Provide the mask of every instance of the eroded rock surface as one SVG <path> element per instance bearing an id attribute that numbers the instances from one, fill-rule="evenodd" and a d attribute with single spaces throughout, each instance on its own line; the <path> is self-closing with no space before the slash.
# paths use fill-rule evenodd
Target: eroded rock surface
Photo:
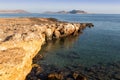
<path id="1" fill-rule="evenodd" d="M 58 38 L 67 36 L 71 35 L 75 35 L 87 26 L 91 27 L 94 25 L 90 23 L 81 23 L 83 24 L 77 23 L 72 23 L 57 21 L 56 19 L 50 18 L 3 18 L 1 19 L 0 20 L 0 80 L 24 80 L 27 74 L 29 73 L 32 68 L 32 61 L 33 57 L 37 54 L 40 49 L 42 44 L 43 44 L 48 41 L 46 40 L 51 40 L 54 38 Z"/>

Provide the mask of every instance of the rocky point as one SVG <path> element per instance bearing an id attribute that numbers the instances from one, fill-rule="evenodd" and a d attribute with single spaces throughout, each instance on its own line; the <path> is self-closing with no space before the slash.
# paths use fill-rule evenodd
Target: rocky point
<path id="1" fill-rule="evenodd" d="M 91 23 L 72 23 L 59 21 L 53 18 L 1 18 L 0 21 L 0 80 L 25 80 L 27 74 L 31 71 L 32 67 L 32 60 L 34 56 L 38 53 L 41 47 L 41 45 L 45 44 L 48 40 L 56 39 L 58 38 L 65 37 L 71 35 L 76 35 L 82 30 L 88 26 L 89 27 L 93 27 L 93 24 Z M 49 75 L 50 78 L 53 75 Z"/>

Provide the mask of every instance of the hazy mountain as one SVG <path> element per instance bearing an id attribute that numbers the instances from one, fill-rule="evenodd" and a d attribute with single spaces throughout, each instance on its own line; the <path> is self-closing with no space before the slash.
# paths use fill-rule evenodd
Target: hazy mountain
<path id="1" fill-rule="evenodd" d="M 48 11 L 43 13 L 47 13 L 50 14 L 48 13 L 57 14 L 87 14 L 87 12 L 82 10 L 73 10 L 69 11 L 60 11 L 56 12 Z"/>
<path id="2" fill-rule="evenodd" d="M 73 11 L 69 11 L 68 13 L 75 14 L 87 14 L 87 12 L 82 10 L 71 10 Z"/>
<path id="3" fill-rule="evenodd" d="M 24 10 L 0 10 L 0 13 L 30 13 Z"/>
<path id="4" fill-rule="evenodd" d="M 65 11 L 60 11 L 56 13 L 64 14 L 67 14 L 69 12 Z"/>

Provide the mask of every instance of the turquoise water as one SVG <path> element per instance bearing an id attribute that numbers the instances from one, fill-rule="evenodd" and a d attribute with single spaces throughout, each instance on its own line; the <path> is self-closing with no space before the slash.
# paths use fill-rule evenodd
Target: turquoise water
<path id="1" fill-rule="evenodd" d="M 37 62 L 37 63 L 44 64 L 53 65 L 61 67 L 72 65 L 81 65 L 85 66 L 92 65 L 99 63 L 106 63 L 120 61 L 120 15 L 116 14 L 84 14 L 80 15 L 70 14 L 66 15 L 66 14 L 28 14 L 0 14 L 0 17 L 51 17 L 56 18 L 60 20 L 72 22 L 90 22 L 94 24 L 94 28 L 88 28 L 83 31 L 83 33 L 78 36 L 74 37 L 70 37 L 49 42 L 43 46 L 39 54 L 41 54 L 45 57 L 43 59 Z"/>

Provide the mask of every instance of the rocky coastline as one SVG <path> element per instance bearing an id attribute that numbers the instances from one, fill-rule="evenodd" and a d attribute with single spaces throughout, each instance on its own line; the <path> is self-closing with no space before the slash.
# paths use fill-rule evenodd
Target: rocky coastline
<path id="1" fill-rule="evenodd" d="M 67 66 L 63 68 L 59 68 L 53 65 L 48 65 L 44 64 L 38 65 L 35 64 L 32 69 L 28 76 L 27 75 L 26 80 L 120 80 L 120 62 L 118 61 L 119 62 L 109 63 L 105 64 L 99 63 L 95 65 L 88 67 L 83 66 L 79 65 L 75 65 Z"/>
<path id="2" fill-rule="evenodd" d="M 34 57 L 39 51 L 42 45 L 46 43 L 49 40 L 55 39 L 68 36 L 71 35 L 78 35 L 78 33 L 82 31 L 84 28 L 89 27 L 93 27 L 93 24 L 91 23 L 73 23 L 58 21 L 57 19 L 51 18 L 0 18 L 0 59 L 0 80 L 25 80 L 26 77 L 29 72 L 31 71 L 32 67 L 32 60 Z"/>
<path id="3" fill-rule="evenodd" d="M 33 67 L 30 73 L 27 75 L 26 80 L 119 80 L 120 78 L 120 61 L 112 61 L 108 63 L 109 62 L 100 62 L 92 64 L 87 63 L 83 62 L 84 63 L 87 65 L 83 65 L 82 63 L 74 63 L 70 61 L 74 61 L 76 59 L 80 59 L 80 52 L 74 51 L 70 51 L 69 50 L 68 55 L 63 55 L 67 53 L 60 52 L 56 52 L 57 49 L 61 50 L 61 47 L 66 49 L 71 47 L 78 39 L 79 37 L 80 39 L 81 34 L 85 34 L 84 33 L 80 33 L 79 36 L 70 36 L 63 38 L 58 39 L 50 41 L 43 45 L 41 50 L 33 59 Z M 69 59 L 67 63 L 59 63 L 63 61 L 59 58 L 62 58 L 63 60 L 68 59 Z M 51 55 L 56 57 L 60 59 L 60 61 L 58 61 L 53 57 L 51 57 Z M 56 61 L 52 62 L 49 61 L 50 59 L 53 60 L 52 59 L 56 60 Z M 48 58 L 49 58 L 49 60 L 45 60 Z M 64 62 L 66 62 L 65 60 Z M 53 52 L 55 53 L 52 53 Z"/>

